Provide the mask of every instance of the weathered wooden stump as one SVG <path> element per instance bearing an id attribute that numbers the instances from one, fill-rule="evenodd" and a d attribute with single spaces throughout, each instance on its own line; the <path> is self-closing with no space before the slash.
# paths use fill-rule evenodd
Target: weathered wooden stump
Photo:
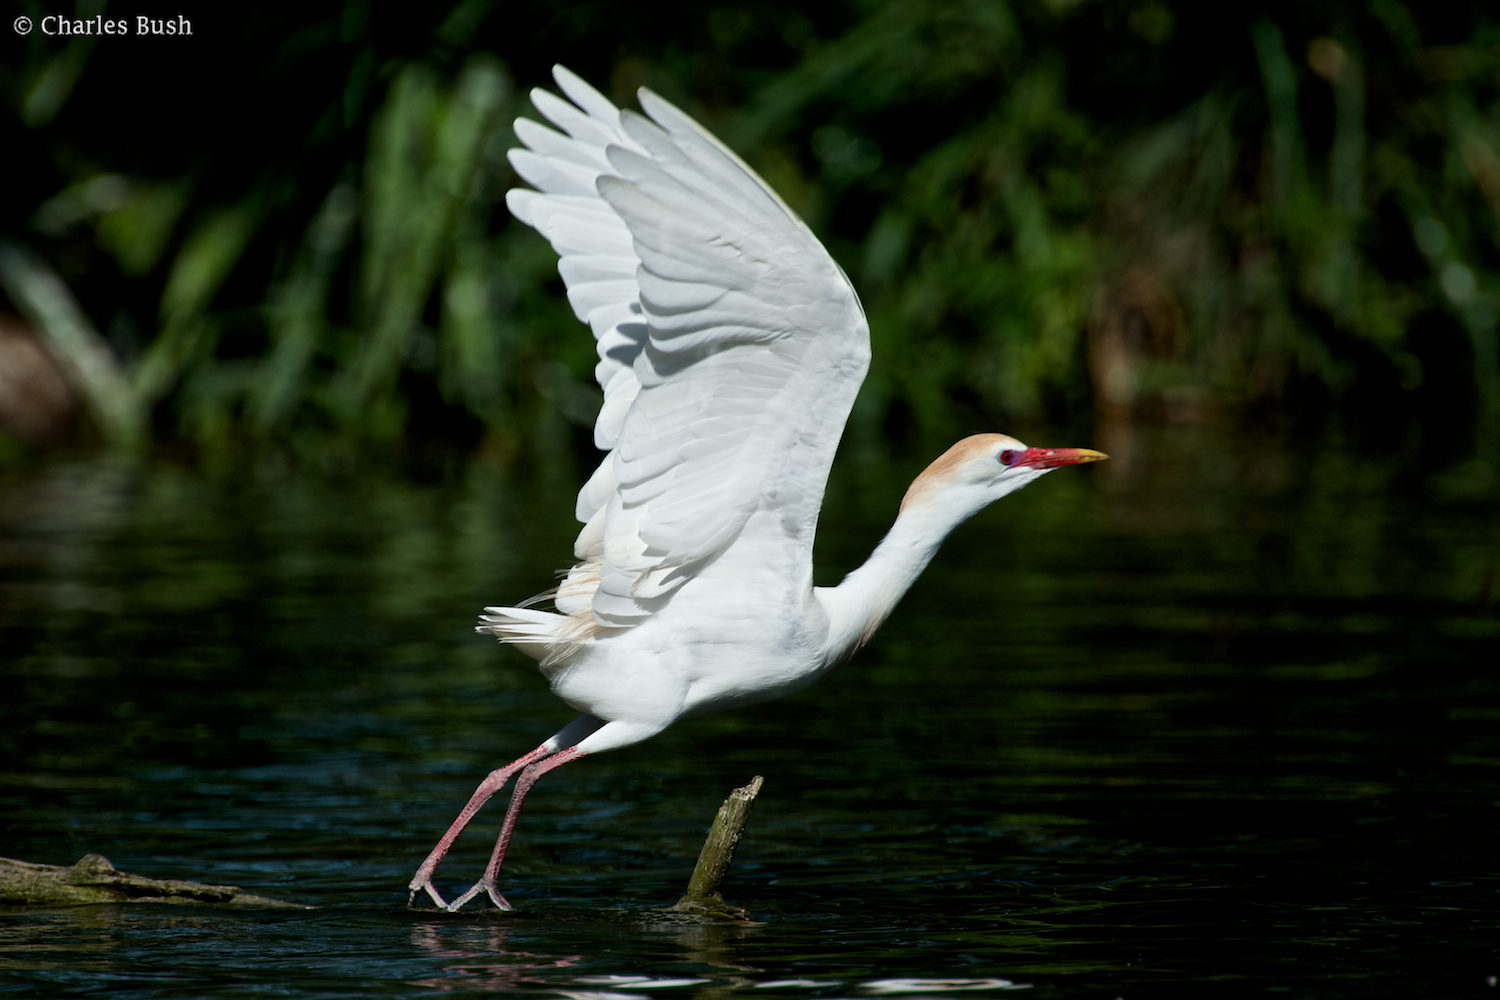
<path id="1" fill-rule="evenodd" d="M 763 784 L 763 776 L 756 775 L 749 784 L 733 791 L 720 808 L 711 826 L 685 894 L 672 908 L 674 912 L 726 918 L 743 921 L 752 919 L 749 913 L 741 908 L 727 905 L 718 889 L 727 872 L 749 816 L 753 803 Z"/>

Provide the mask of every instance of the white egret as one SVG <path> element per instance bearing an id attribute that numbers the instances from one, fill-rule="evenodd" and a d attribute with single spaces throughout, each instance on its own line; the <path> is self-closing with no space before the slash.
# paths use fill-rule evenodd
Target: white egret
<path id="1" fill-rule="evenodd" d="M 619 109 L 573 73 L 556 66 L 553 76 L 572 104 L 540 89 L 531 94 L 536 108 L 562 132 L 519 119 L 510 163 L 536 190 L 510 190 L 506 200 L 513 215 L 551 241 L 573 310 L 595 335 L 604 400 L 595 428 L 596 445 L 608 453 L 578 496 L 576 563 L 551 596 L 555 613 L 527 606 L 487 608 L 478 627 L 536 659 L 556 695 L 582 714 L 534 750 L 488 775 L 410 881 L 410 903 L 424 890 L 436 905 L 454 912 L 481 893 L 508 910 L 496 880 L 526 794 L 542 774 L 574 759 L 643 742 L 683 717 L 769 700 L 802 689 L 844 660 L 871 637 L 950 532 L 981 509 L 1057 467 L 1106 457 L 1089 449 L 1034 449 L 1002 434 L 979 434 L 956 443 L 912 482 L 891 530 L 864 564 L 831 589 L 812 586 L 813 537 L 830 464 L 871 355 L 865 315 L 850 281 L 805 224 L 740 158 L 684 113 L 645 88 L 638 93 L 645 116 Z M 484 877 L 448 905 L 432 884 L 437 865 L 478 810 L 519 771 L 519 777 Z"/>

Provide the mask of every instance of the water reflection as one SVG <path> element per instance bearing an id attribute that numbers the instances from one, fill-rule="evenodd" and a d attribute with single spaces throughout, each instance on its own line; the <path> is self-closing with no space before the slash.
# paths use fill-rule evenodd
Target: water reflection
<path id="1" fill-rule="evenodd" d="M 1500 773 L 1500 621 L 1490 580 L 1500 552 L 1500 505 L 1473 478 L 1335 446 L 1313 453 L 1193 434 L 1139 434 L 1128 475 L 1052 477 L 965 526 L 861 657 L 800 695 L 767 706 L 682 723 L 647 745 L 591 759 L 537 787 L 501 887 L 524 913 L 437 919 L 404 911 L 404 881 L 480 776 L 567 721 L 530 663 L 471 634 L 476 609 L 542 589 L 572 542 L 570 489 L 479 467 L 452 483 L 245 477 L 233 480 L 83 461 L 0 482 L 0 854 L 64 865 L 97 850 L 128 872 L 233 884 L 322 907 L 295 917 L 112 908 L 0 915 L 0 972 L 35 993 L 150 992 L 165 976 L 182 995 L 426 995 L 436 988 L 541 996 L 876 995 L 876 983 L 999 982 L 1080 998 L 1243 987 L 1333 995 L 1372 978 L 1411 995 L 1456 996 L 1494 975 L 1493 811 Z M 757 927 L 683 927 L 650 915 L 677 899 L 718 802 L 755 772 L 768 780 L 725 893 L 763 922 Z M 837 582 L 885 529 L 910 469 L 879 463 L 840 466 L 819 545 L 819 583 Z M 499 812 L 482 815 L 449 862 L 456 884 L 484 867 Z"/>
<path id="2" fill-rule="evenodd" d="M 511 990 L 524 984 L 545 983 L 549 977 L 542 976 L 539 970 L 567 969 L 577 966 L 583 959 L 582 955 L 549 955 L 507 949 L 506 942 L 514 929 L 499 923 L 476 927 L 456 926 L 450 923 L 428 922 L 412 925 L 410 938 L 412 946 L 441 966 L 443 975 L 415 981 L 411 984 L 445 990 L 457 989 L 486 991 Z"/>

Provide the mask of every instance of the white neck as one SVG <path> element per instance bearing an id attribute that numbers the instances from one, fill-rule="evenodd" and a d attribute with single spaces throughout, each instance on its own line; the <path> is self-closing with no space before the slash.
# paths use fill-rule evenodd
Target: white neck
<path id="1" fill-rule="evenodd" d="M 866 562 L 845 577 L 837 588 L 815 588 L 814 594 L 828 616 L 829 630 L 824 652 L 830 665 L 849 656 L 873 634 L 930 561 L 950 533 L 987 503 L 964 503 L 960 497 L 947 497 L 948 503 L 935 497 L 907 506 Z"/>

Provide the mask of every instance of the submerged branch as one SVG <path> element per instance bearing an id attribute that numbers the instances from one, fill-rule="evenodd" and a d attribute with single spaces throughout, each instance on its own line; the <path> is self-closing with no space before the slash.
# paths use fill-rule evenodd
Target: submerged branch
<path id="1" fill-rule="evenodd" d="M 215 885 L 189 881 L 147 878 L 117 871 L 106 857 L 90 853 L 71 867 L 41 864 L 0 857 L 0 905 L 49 906 L 67 906 L 109 903 L 161 903 L 250 907 L 311 909 L 307 906 L 252 894 L 235 886 Z"/>

